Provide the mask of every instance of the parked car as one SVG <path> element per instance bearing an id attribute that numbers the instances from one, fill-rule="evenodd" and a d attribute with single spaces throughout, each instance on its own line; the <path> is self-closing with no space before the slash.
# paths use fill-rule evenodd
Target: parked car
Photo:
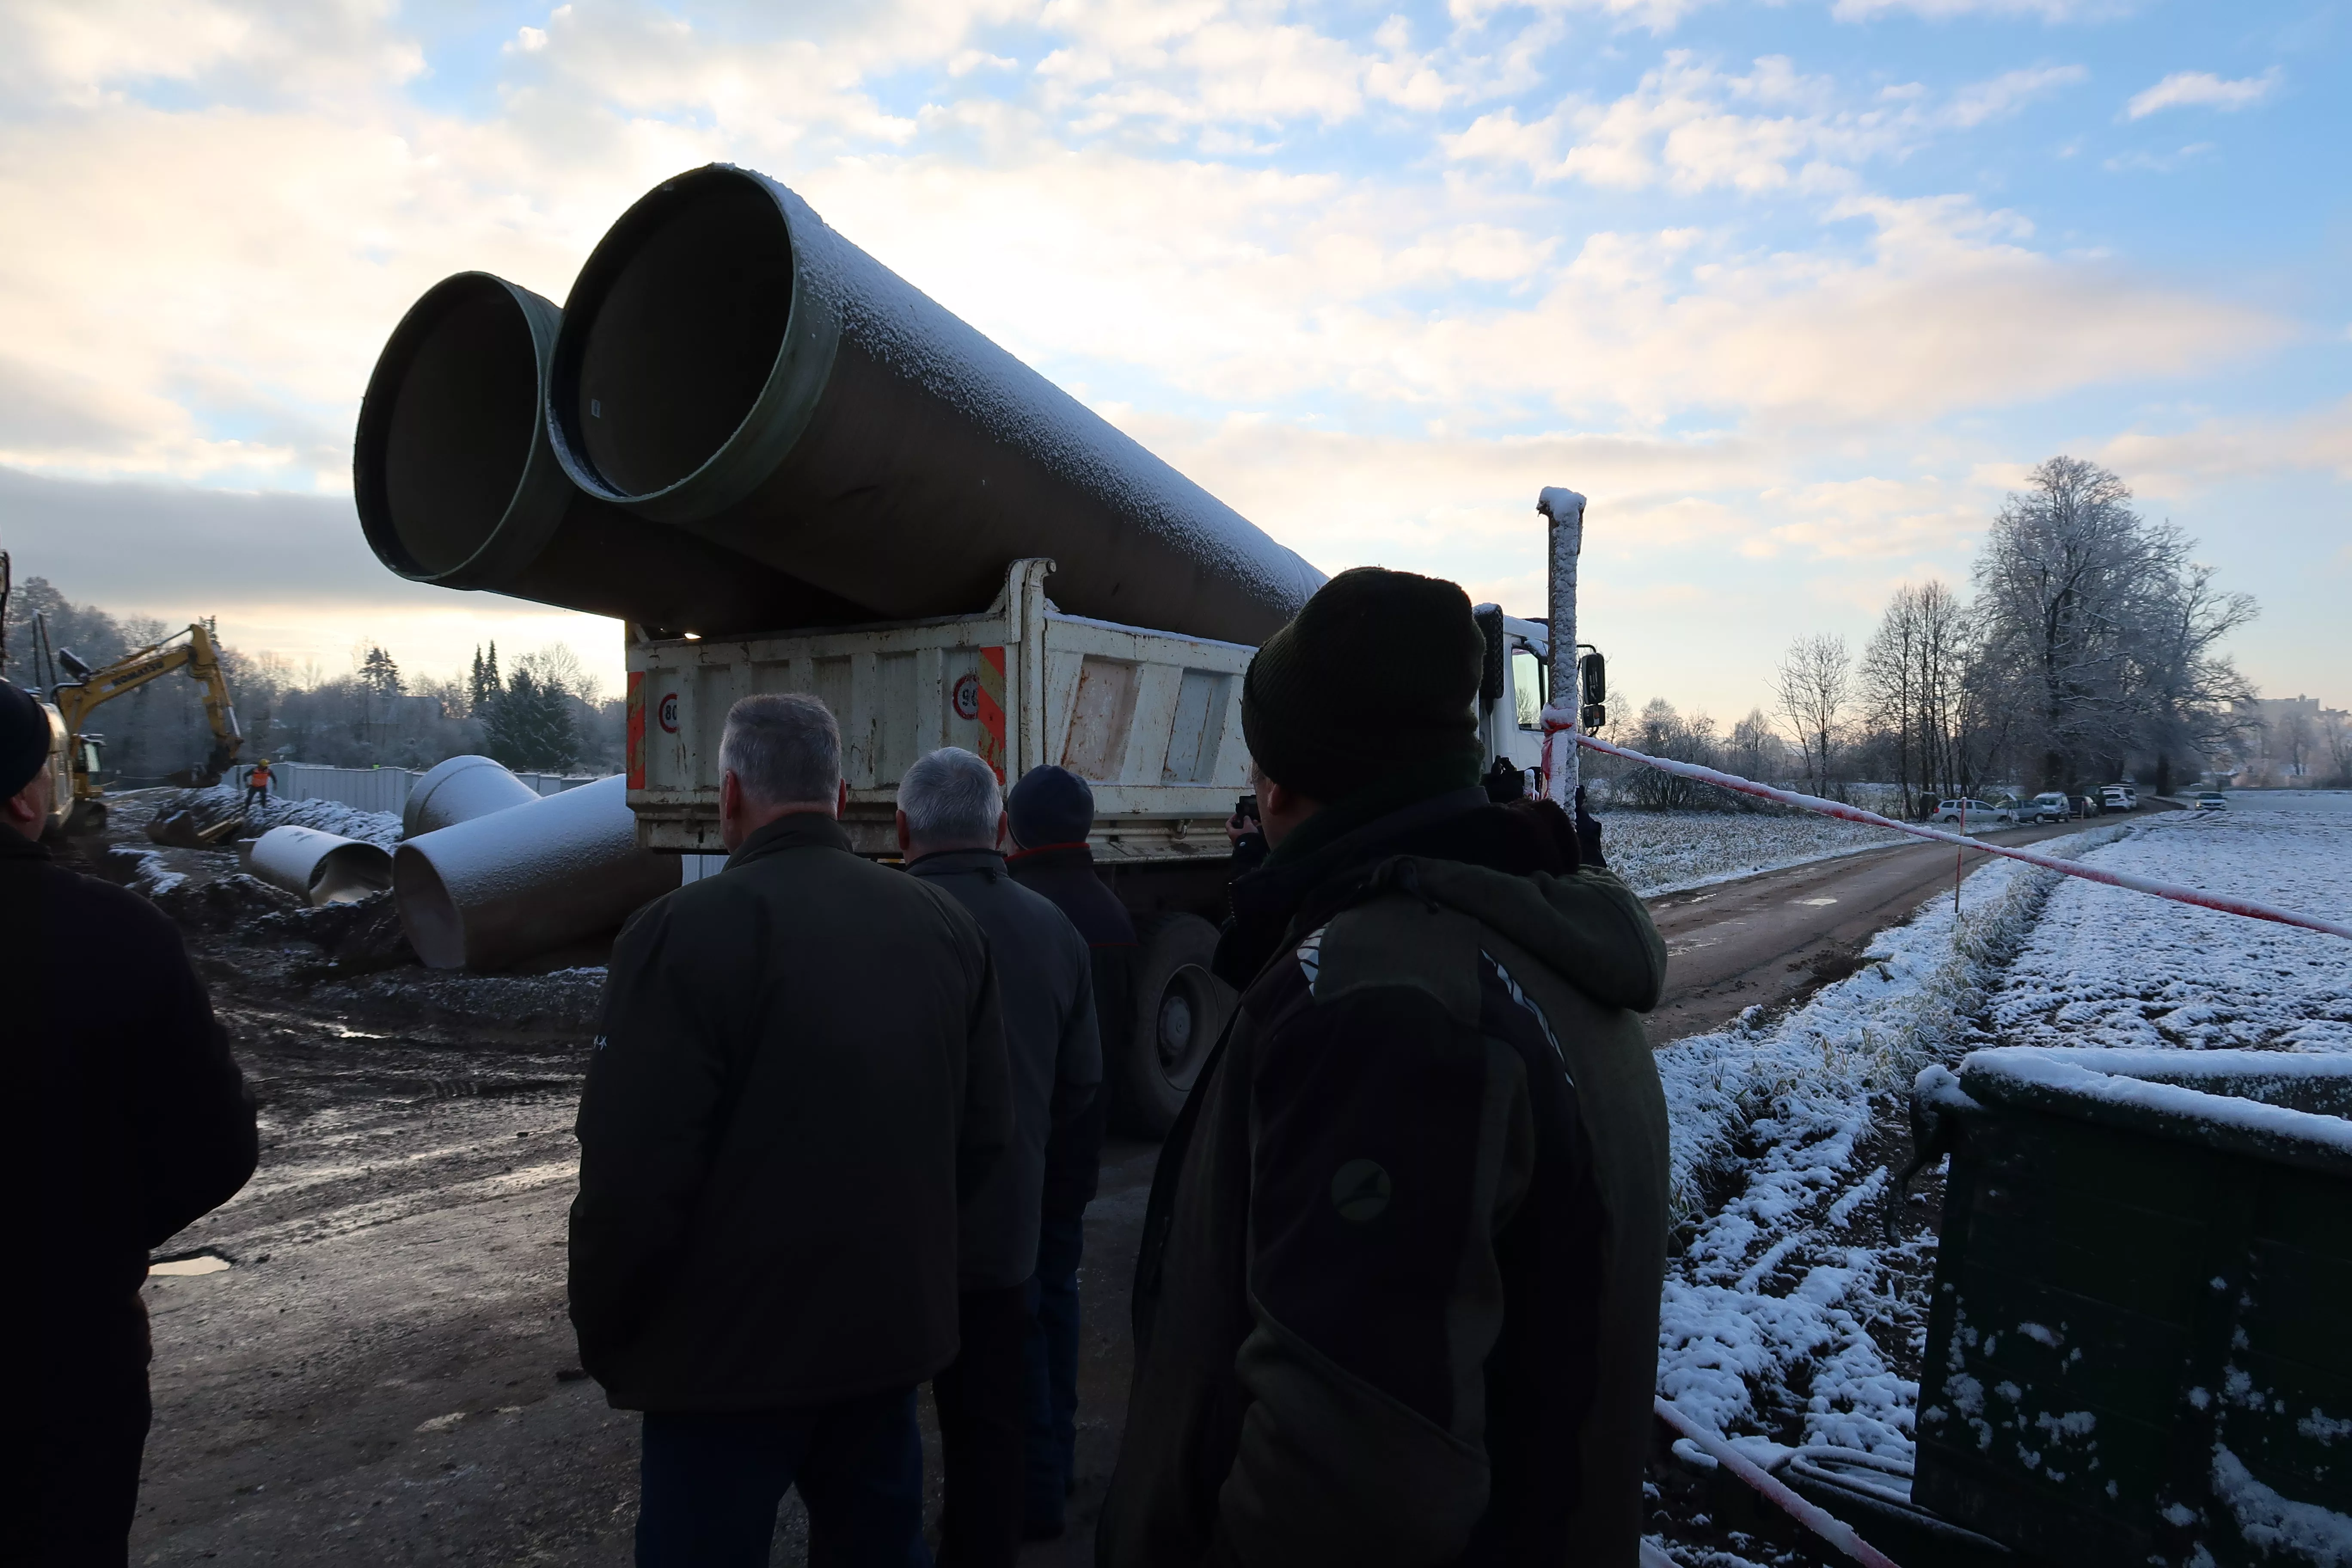
<path id="1" fill-rule="evenodd" d="M 2115 784 L 2101 787 L 2099 794 L 2105 809 L 2126 811 L 2136 810 L 2138 803 L 2136 789 L 2128 784 Z"/>
<path id="2" fill-rule="evenodd" d="M 1999 804 L 1973 798 L 1940 799 L 1929 820 L 1939 823 L 1958 823 L 1969 826 L 1993 826 L 2017 821 L 2017 809 L 2014 802 Z"/>
<path id="3" fill-rule="evenodd" d="M 2074 815 L 2073 804 L 2063 792 L 2044 792 L 2034 796 L 2021 814 L 2021 820 L 2039 822 L 2063 822 Z"/>
<path id="4" fill-rule="evenodd" d="M 2195 797 L 2193 809 L 2199 812 L 2221 811 L 2228 809 L 2230 804 L 2221 794 L 2207 792 Z"/>
<path id="5" fill-rule="evenodd" d="M 2102 803 L 2095 796 L 2073 797 L 2075 816 L 2087 819 L 2103 815 Z"/>

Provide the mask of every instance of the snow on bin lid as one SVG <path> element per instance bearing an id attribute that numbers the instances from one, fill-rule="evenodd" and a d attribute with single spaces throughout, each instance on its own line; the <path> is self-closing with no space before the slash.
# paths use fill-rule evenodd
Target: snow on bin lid
<path id="1" fill-rule="evenodd" d="M 2344 1177 L 2352 1172 L 2352 1058 L 2258 1051 L 2140 1051 L 2011 1047 L 1973 1052 L 1959 1064 L 1959 1087 L 1980 1104 L 2040 1111 L 2147 1133 Z"/>

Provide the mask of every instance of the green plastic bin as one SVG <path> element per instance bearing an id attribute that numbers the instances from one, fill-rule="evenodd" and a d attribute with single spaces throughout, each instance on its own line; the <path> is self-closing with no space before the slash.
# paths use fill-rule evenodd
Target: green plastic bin
<path id="1" fill-rule="evenodd" d="M 1929 1068 L 1913 1090 L 1922 1152 L 1940 1145 L 1952 1153 L 1920 1399 L 1914 1502 L 2034 1559 L 2181 1568 L 2306 1563 L 2352 1567 L 2352 1058 L 2260 1052 L 2144 1052 L 2010 1047 L 1972 1053 L 1958 1071 Z"/>

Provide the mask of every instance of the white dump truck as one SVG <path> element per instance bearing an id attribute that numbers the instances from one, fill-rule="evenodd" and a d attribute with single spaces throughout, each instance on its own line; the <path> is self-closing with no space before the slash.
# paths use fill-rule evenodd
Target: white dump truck
<path id="1" fill-rule="evenodd" d="M 1047 593 L 1054 563 L 1034 558 L 1013 562 L 995 602 L 977 614 L 736 637 L 650 637 L 633 630 L 627 652 L 628 797 L 645 848 L 688 854 L 719 854 L 719 744 L 725 713 L 736 700 L 759 692 L 808 692 L 824 700 L 840 722 L 850 804 L 844 822 L 859 853 L 894 858 L 896 784 L 914 760 L 939 746 L 960 746 L 989 759 L 1008 784 L 1039 763 L 1057 763 L 1090 782 L 1098 811 L 1090 847 L 1107 880 L 1135 918 L 1141 943 L 1132 1058 L 1108 1066 L 1125 1121 L 1160 1131 L 1171 1121 L 1234 1000 L 1208 973 L 1232 869 L 1224 825 L 1250 784 L 1239 704 L 1251 647 L 1063 614 Z M 1546 629 L 1481 606 L 1490 648 L 1481 712 L 1486 754 L 1533 770 L 1540 750 Z"/>

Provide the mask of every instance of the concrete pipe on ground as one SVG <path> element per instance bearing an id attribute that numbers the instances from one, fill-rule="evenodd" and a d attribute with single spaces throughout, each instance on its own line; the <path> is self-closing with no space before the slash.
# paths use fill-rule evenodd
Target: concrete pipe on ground
<path id="1" fill-rule="evenodd" d="M 610 931 L 642 904 L 680 885 L 680 858 L 638 849 L 624 778 L 617 775 L 403 841 L 394 856 L 394 884 L 401 921 L 410 943 L 425 964 L 437 969 L 499 969 Z"/>
<path id="2" fill-rule="evenodd" d="M 257 879 L 305 898 L 313 906 L 356 901 L 393 886 L 393 859 L 389 852 L 376 845 L 303 826 L 283 826 L 269 830 L 252 843 L 246 856 L 246 869 Z"/>
<path id="3" fill-rule="evenodd" d="M 403 839 L 412 839 L 468 820 L 539 800 L 539 794 L 494 759 L 474 753 L 447 758 L 427 773 L 413 785 L 403 810 Z"/>
<path id="4" fill-rule="evenodd" d="M 562 314 L 551 301 L 487 273 L 467 272 L 446 279 L 424 294 L 394 331 L 375 366 L 364 397 L 354 447 L 355 498 L 366 537 L 381 562 L 405 577 L 453 588 L 484 590 L 638 622 L 661 632 L 738 632 L 841 624 L 876 618 L 871 612 L 698 538 L 590 499 L 574 489 L 551 453 L 543 416 L 545 373 Z"/>
<path id="5" fill-rule="evenodd" d="M 548 424 L 563 469 L 585 493 L 770 564 L 895 618 L 972 611 L 990 603 L 1014 557 L 1053 556 L 1060 564 L 1049 592 L 1066 612 L 1195 636 L 1255 644 L 1286 621 L 1323 578 L 1307 563 L 833 230 L 792 191 L 752 171 L 716 164 L 669 180 L 630 208 L 600 242 L 575 281 L 558 335 L 549 383 Z"/>

